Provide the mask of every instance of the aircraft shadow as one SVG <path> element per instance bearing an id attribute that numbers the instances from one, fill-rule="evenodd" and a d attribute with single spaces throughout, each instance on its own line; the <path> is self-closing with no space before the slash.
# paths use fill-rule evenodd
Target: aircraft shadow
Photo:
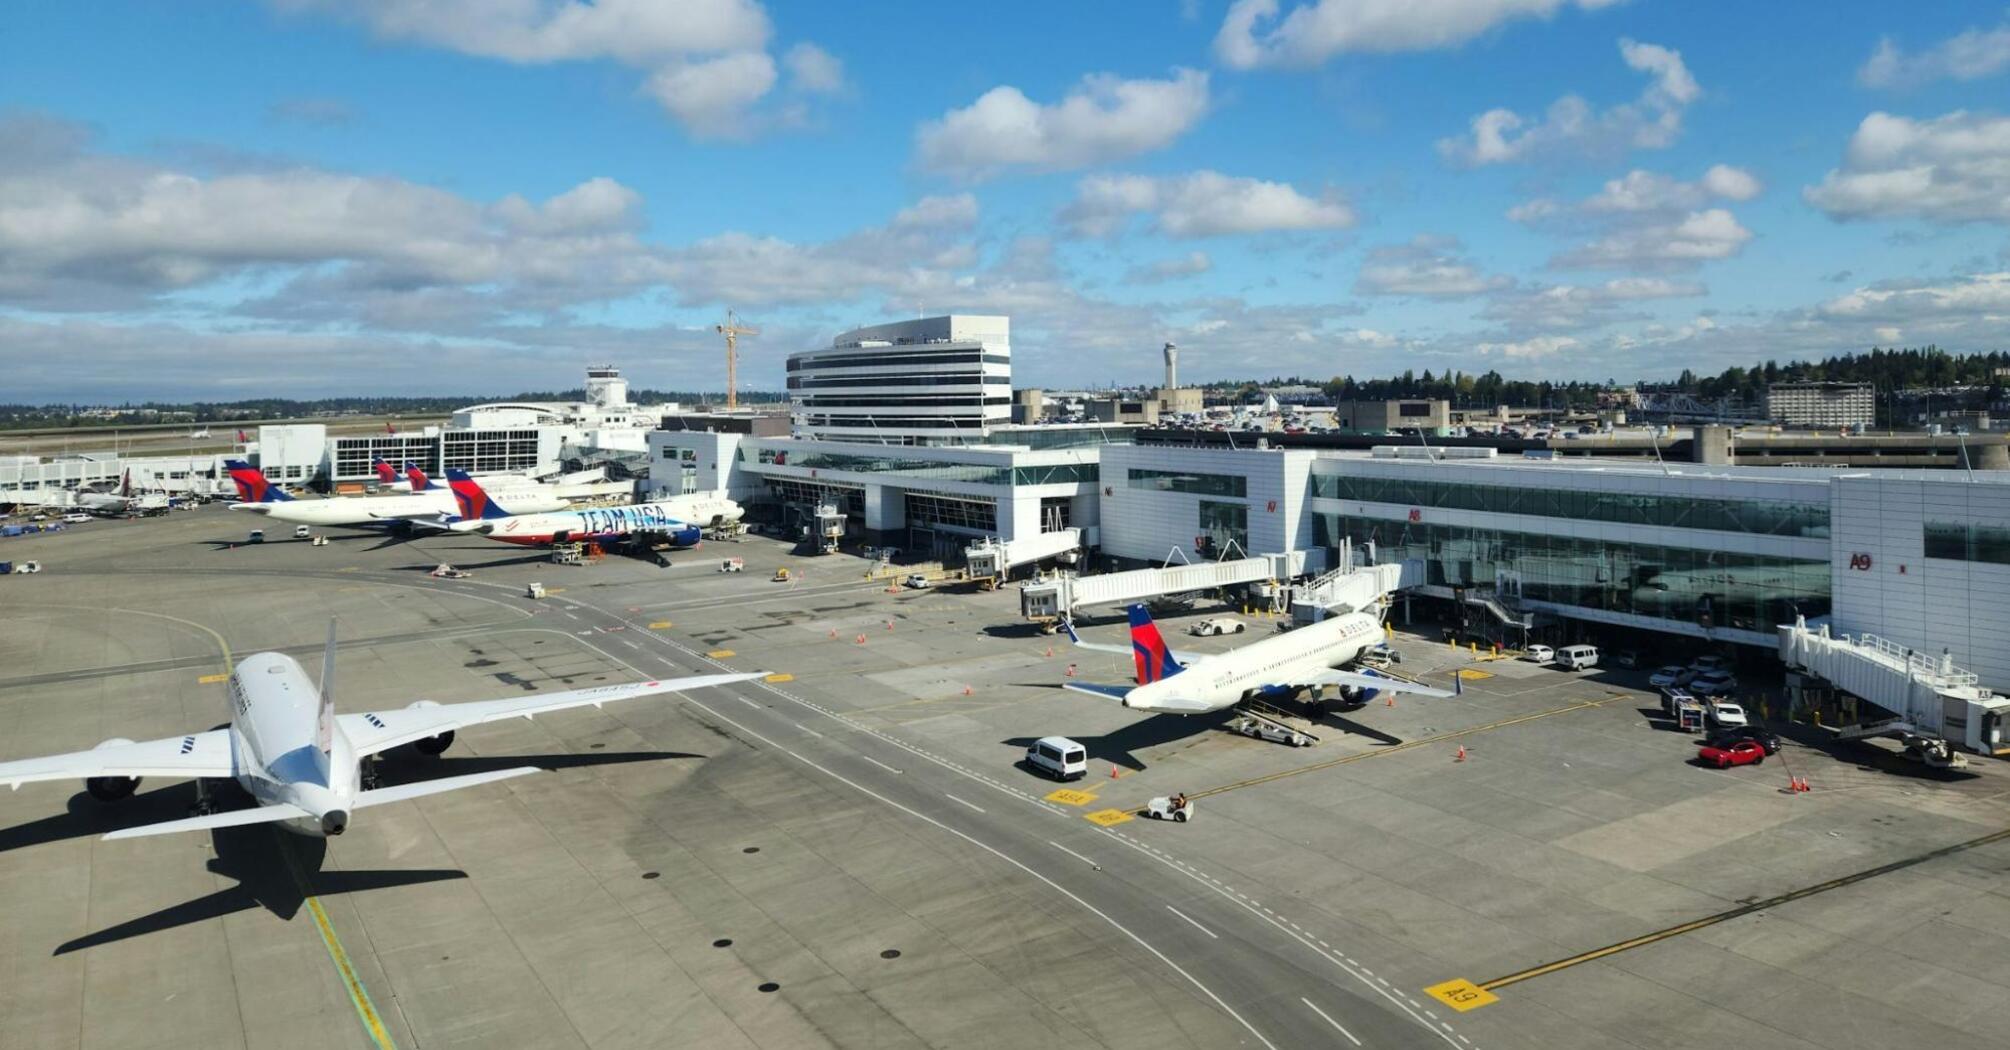
<path id="1" fill-rule="evenodd" d="M 529 766 L 553 770 L 636 763 L 677 759 L 701 759 L 709 756 L 696 753 L 667 751 L 594 752 L 579 754 L 512 755 L 484 756 L 424 756 L 404 747 L 385 754 L 379 762 L 379 773 L 385 786 Z"/>
<path id="2" fill-rule="evenodd" d="M 1318 709 L 1308 708 L 1308 721 L 1317 726 L 1338 729 L 1348 734 L 1365 737 L 1385 746 L 1404 743 L 1404 738 L 1393 735 L 1370 724 L 1344 717 L 1342 713 L 1363 710 L 1372 705 L 1359 703 L 1342 706 L 1335 702 Z"/>
<path id="3" fill-rule="evenodd" d="M 1234 716 L 1233 710 L 1193 715 L 1159 714 L 1150 716 L 1111 733 L 1098 736 L 1073 736 L 1069 738 L 1083 745 L 1089 759 L 1122 766 L 1133 771 L 1141 771 L 1147 766 L 1134 755 L 1136 751 L 1171 743 L 1218 729 Z M 1033 744 L 1036 738 L 1014 737 L 1000 742 L 1022 752 Z"/>
<path id="4" fill-rule="evenodd" d="M 350 871 L 346 870 L 320 871 L 328 843 L 323 839 L 298 838 L 269 825 L 217 829 L 212 832 L 215 857 L 207 863 L 210 872 L 237 880 L 236 885 L 120 923 L 61 944 L 51 953 L 58 956 L 262 907 L 280 920 L 292 920 L 306 901 L 301 889 L 303 881 L 316 897 L 467 878 L 465 871 L 443 869 Z M 296 878 L 291 866 L 297 863 L 302 877 Z"/>

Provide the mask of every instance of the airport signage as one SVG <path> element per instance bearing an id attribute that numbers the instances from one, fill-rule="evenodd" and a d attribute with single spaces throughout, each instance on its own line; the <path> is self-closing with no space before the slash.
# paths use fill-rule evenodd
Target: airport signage
<path id="1" fill-rule="evenodd" d="M 1871 569 L 1873 564 L 1872 554 L 1865 552 L 1856 552 L 1851 555 L 1849 566 L 1852 570 L 1867 571 Z"/>

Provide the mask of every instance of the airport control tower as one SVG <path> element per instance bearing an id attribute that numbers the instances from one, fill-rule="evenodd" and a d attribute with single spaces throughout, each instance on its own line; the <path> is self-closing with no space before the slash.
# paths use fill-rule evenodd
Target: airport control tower
<path id="1" fill-rule="evenodd" d="M 1177 370 L 1178 347 L 1174 344 L 1169 342 L 1164 344 L 1163 350 L 1165 367 L 1164 389 L 1171 390 L 1178 389 Z"/>

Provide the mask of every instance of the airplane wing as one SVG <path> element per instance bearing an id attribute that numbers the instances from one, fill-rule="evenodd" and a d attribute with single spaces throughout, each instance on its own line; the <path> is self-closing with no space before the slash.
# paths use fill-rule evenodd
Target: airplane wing
<path id="1" fill-rule="evenodd" d="M 52 780 L 115 777 L 223 778 L 232 776 L 235 770 L 228 730 L 222 729 L 144 742 L 114 744 L 74 753 L 0 763 L 0 782 L 16 790 L 24 783 Z"/>
<path id="2" fill-rule="evenodd" d="M 1334 669 L 1330 669 L 1307 677 L 1306 681 L 1291 684 L 1310 686 L 1337 685 L 1387 692 L 1398 692 L 1431 697 L 1450 697 L 1454 695 L 1454 691 L 1425 686 L 1405 679 Z"/>
<path id="3" fill-rule="evenodd" d="M 359 756 L 378 753 L 391 748 L 469 726 L 516 717 L 529 718 L 542 713 L 586 706 L 599 707 L 608 703 L 661 694 L 729 684 L 764 677 L 765 671 L 679 678 L 493 700 L 419 706 L 338 716 L 338 722 Z"/>

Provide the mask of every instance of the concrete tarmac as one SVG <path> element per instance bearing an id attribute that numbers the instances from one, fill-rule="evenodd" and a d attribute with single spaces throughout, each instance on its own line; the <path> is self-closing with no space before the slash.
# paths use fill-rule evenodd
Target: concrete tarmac
<path id="1" fill-rule="evenodd" d="M 277 648 L 312 664 L 330 615 L 340 622 L 343 711 L 473 699 L 727 669 L 773 671 L 779 679 L 469 729 L 438 759 L 393 752 L 382 767 L 388 783 L 536 763 L 544 774 L 371 810 L 327 844 L 259 828 L 101 843 L 104 830 L 183 816 L 192 788 L 153 780 L 113 807 L 60 783 L 0 794 L 0 1008 L 10 1047 L 353 1046 L 819 1047 L 1077 1045 L 1116 1047 L 2001 1046 L 2000 1005 L 2010 984 L 2010 844 L 2000 841 L 1500 988 L 1497 1001 L 1463 1013 L 1424 990 L 1458 977 L 1479 983 L 2010 826 L 2010 780 L 1989 761 L 1962 777 L 1928 778 L 1875 749 L 1793 744 L 1770 764 L 1722 773 L 1689 765 L 1691 739 L 1661 728 L 1634 676 L 1493 663 L 1406 638 L 1404 671 L 1443 685 L 1455 669 L 1476 673 L 1455 700 L 1401 699 L 1300 722 L 1322 740 L 1298 750 L 1223 733 L 1219 718 L 1148 717 L 1057 688 L 1071 662 L 1088 681 L 1124 682 L 1123 660 L 1071 650 L 1016 623 L 1016 592 L 888 591 L 853 557 L 797 559 L 770 540 L 705 545 L 665 569 L 617 557 L 578 569 L 463 536 L 396 542 L 336 529 L 326 548 L 288 541 L 233 547 L 253 522 L 216 507 L 143 522 L 97 522 L 61 535 L 9 541 L 0 557 L 42 559 L 44 574 L 0 580 L 0 760 L 209 728 L 225 719 L 219 675 L 228 659 Z M 1018 764 L 1027 740 L 1070 735 L 1091 750 L 1091 778 L 1059 791 Z M 1177 789 L 1202 795 L 1193 823 L 1170 826 L 1134 816 L 1146 798 Z M 475 572 L 463 582 L 426 577 L 443 560 Z M 1818 789 L 1787 794 L 1783 763 Z M 716 572 L 726 555 L 745 557 L 746 573 Z M 521 596 L 532 579 L 555 592 L 542 602 Z M 1205 651 L 1250 637 L 1179 641 Z M 1090 633 L 1120 642 L 1113 619 Z"/>

